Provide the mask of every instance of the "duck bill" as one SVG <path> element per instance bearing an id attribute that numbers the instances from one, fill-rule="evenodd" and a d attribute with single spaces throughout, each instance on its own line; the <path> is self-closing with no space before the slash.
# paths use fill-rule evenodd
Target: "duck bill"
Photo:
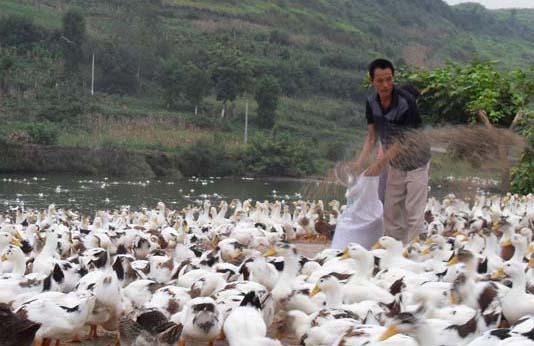
<path id="1" fill-rule="evenodd" d="M 498 280 L 502 279 L 506 277 L 506 273 L 505 275 L 503 268 L 499 268 L 496 272 L 491 275 L 491 279 L 494 280 Z"/>
<path id="2" fill-rule="evenodd" d="M 395 326 L 391 326 L 380 336 L 379 341 L 384 341 L 399 333 L 397 327 Z"/>
<path id="3" fill-rule="evenodd" d="M 342 255 L 339 259 L 342 260 L 350 259 L 351 257 L 349 253 L 348 249 L 345 249 Z"/>
<path id="4" fill-rule="evenodd" d="M 309 294 L 310 297 L 313 297 L 322 291 L 321 290 L 318 286 L 315 286 Z"/>
<path id="5" fill-rule="evenodd" d="M 3 262 L 9 260 L 6 258 L 8 257 L 4 255 L 0 257 L 0 262 Z"/>
<path id="6" fill-rule="evenodd" d="M 18 247 L 22 247 L 22 244 L 20 240 L 14 237 L 10 242 L 10 244 L 11 244 Z"/>
<path id="7" fill-rule="evenodd" d="M 381 246 L 380 242 L 376 242 L 373 246 L 372 249 L 375 250 L 379 249 L 383 249 L 382 244 Z"/>
<path id="8" fill-rule="evenodd" d="M 218 236 L 216 235 L 215 235 L 212 240 L 211 243 L 213 248 L 217 247 L 218 246 L 219 242 L 220 241 Z"/>
<path id="9" fill-rule="evenodd" d="M 265 257 L 276 256 L 277 254 L 277 253 L 274 247 L 272 247 L 268 249 L 263 255 Z"/>
<path id="10" fill-rule="evenodd" d="M 532 269 L 534 269 L 534 257 L 531 256 L 531 257 L 528 263 L 528 267 Z"/>
<path id="11" fill-rule="evenodd" d="M 458 264 L 459 262 L 459 260 L 457 256 L 455 256 L 449 260 L 447 264 L 448 266 L 452 266 Z"/>
<path id="12" fill-rule="evenodd" d="M 242 253 L 240 252 L 236 253 L 234 253 L 230 255 L 230 259 L 233 261 L 239 260 L 242 256 Z"/>
<path id="13" fill-rule="evenodd" d="M 504 241 L 501 246 L 502 248 L 511 246 L 513 245 L 510 239 L 507 239 L 509 240 Z"/>
<path id="14" fill-rule="evenodd" d="M 16 231 L 16 238 L 20 240 L 24 240 L 24 236 L 23 235 L 20 231 Z"/>

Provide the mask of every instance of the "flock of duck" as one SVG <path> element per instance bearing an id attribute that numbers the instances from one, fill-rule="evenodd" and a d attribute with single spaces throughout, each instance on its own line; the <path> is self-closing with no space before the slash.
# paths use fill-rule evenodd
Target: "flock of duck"
<path id="1" fill-rule="evenodd" d="M 531 244 L 534 230 L 534 195 L 479 196 L 471 205 L 450 195 L 443 200 L 429 199 L 425 215 L 427 231 L 408 245 L 386 236 L 382 237 L 371 250 L 352 243 L 343 250 L 325 249 L 311 257 L 302 256 L 291 240 L 330 236 L 343 207 L 339 202 L 297 201 L 291 206 L 277 202 L 234 201 L 214 207 L 209 202 L 179 210 L 170 210 L 161 202 L 156 209 L 98 211 L 92 219 L 69 209 L 58 209 L 52 204 L 45 211 L 11 208 L 0 216 L 0 346 L 46 345 L 97 337 L 103 331 L 114 331 L 117 336 L 114 345 L 198 345 L 225 342 L 231 346 L 263 346 L 295 341 L 303 345 L 419 345 L 424 346 L 471 345 L 534 345 L 534 248 Z"/>

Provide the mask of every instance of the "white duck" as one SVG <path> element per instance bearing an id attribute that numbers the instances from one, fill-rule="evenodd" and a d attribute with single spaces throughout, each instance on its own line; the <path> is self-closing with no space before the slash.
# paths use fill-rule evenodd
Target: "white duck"
<path id="1" fill-rule="evenodd" d="M 0 253 L 1 258 L 1 262 L 3 266 L 11 268 L 9 276 L 22 277 L 26 272 L 26 257 L 22 250 L 18 246 L 10 245 L 4 248 Z M 5 275 L 1 277 L 6 277 Z"/>
<path id="2" fill-rule="evenodd" d="M 50 228 L 46 233 L 46 240 L 44 248 L 41 251 L 35 258 L 32 269 L 33 273 L 41 273 L 47 275 L 53 270 L 55 264 L 59 259 L 59 255 L 57 252 L 58 235 L 54 228 Z"/>
<path id="3" fill-rule="evenodd" d="M 147 309 L 156 309 L 162 312 L 168 318 L 182 311 L 187 303 L 191 300 L 188 290 L 182 287 L 170 286 L 165 286 L 160 288 L 154 293 L 149 302 L 148 302 L 143 306 Z"/>
<path id="4" fill-rule="evenodd" d="M 198 297 L 189 301 L 186 305 L 183 316 L 183 327 L 181 343 L 183 345 L 189 344 L 192 345 L 197 345 L 200 343 L 209 343 L 213 342 L 215 338 L 219 336 L 222 328 L 223 320 L 221 314 L 217 305 L 213 299 L 208 297 Z"/>
<path id="5" fill-rule="evenodd" d="M 254 291 L 250 291 L 245 296 L 241 302 L 239 307 L 234 308 L 225 320 L 223 330 L 226 338 L 230 346 L 281 346 L 280 341 L 271 339 L 266 337 L 267 327 L 265 323 L 261 312 L 262 306 L 259 298 Z"/>
<path id="6" fill-rule="evenodd" d="M 501 299 L 503 315 L 509 323 L 514 323 L 522 317 L 527 315 L 534 314 L 534 297 L 532 294 L 526 293 L 525 265 L 513 261 L 509 261 L 504 264 L 503 272 L 512 279 L 512 287 Z"/>
<path id="7" fill-rule="evenodd" d="M 477 316 L 466 316 L 467 321 L 462 324 L 456 324 L 446 320 L 436 319 L 425 319 L 412 313 L 404 312 L 397 315 L 379 340 L 384 341 L 399 333 L 414 337 L 420 346 L 450 346 L 465 345 L 471 341 L 476 335 L 477 329 Z"/>
<path id="8" fill-rule="evenodd" d="M 374 247 L 379 249 L 382 248 L 387 250 L 381 253 L 380 260 L 380 266 L 382 269 L 389 268 L 397 268 L 406 270 L 413 273 L 421 273 L 425 272 L 424 264 L 416 262 L 406 259 L 403 255 L 403 246 L 402 242 L 391 237 L 387 236 L 382 236 Z"/>
<path id="9" fill-rule="evenodd" d="M 388 304 L 392 302 L 394 298 L 392 294 L 386 290 L 378 286 L 369 279 L 373 269 L 374 263 L 374 256 L 362 246 L 358 244 L 349 244 L 342 257 L 341 258 L 342 260 L 350 258 L 354 259 L 357 265 L 356 267 L 357 271 L 352 275 L 347 283 L 343 288 L 343 302 L 348 304 L 355 303 L 366 300 L 372 300 Z"/>
<path id="10" fill-rule="evenodd" d="M 76 335 L 84 326 L 94 306 L 96 298 L 89 292 L 75 292 L 72 294 L 65 295 L 58 299 L 42 299 L 32 300 L 18 308 L 15 313 L 20 317 L 42 325 L 37 332 L 35 345 L 48 344 L 50 339 L 61 339 Z"/>

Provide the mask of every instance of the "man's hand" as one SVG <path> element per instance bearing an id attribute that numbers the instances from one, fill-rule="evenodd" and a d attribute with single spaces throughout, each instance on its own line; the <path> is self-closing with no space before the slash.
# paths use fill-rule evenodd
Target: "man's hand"
<path id="1" fill-rule="evenodd" d="M 385 152 L 383 153 L 382 157 L 370 165 L 365 174 L 365 176 L 378 176 L 382 170 L 386 167 L 387 164 L 401 152 L 402 148 L 399 143 L 395 143 Z"/>
<path id="2" fill-rule="evenodd" d="M 370 167 L 366 170 L 365 175 L 366 176 L 378 176 L 384 167 L 385 165 L 386 164 L 382 162 L 382 160 L 378 161 L 377 161 L 370 165 Z"/>
<path id="3" fill-rule="evenodd" d="M 379 143 L 377 154 L 377 160 L 382 160 L 384 157 L 384 151 L 381 143 Z"/>

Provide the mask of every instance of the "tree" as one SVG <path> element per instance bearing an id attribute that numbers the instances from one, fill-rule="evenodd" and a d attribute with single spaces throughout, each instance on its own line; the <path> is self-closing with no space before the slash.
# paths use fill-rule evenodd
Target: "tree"
<path id="1" fill-rule="evenodd" d="M 181 102 L 180 102 L 184 88 L 184 71 L 181 65 L 178 61 L 170 61 L 172 62 L 167 62 L 163 69 L 163 75 L 161 79 L 163 87 L 165 91 L 165 100 L 168 108 L 177 109 Z"/>
<path id="2" fill-rule="evenodd" d="M 195 115 L 199 114 L 198 113 L 198 107 L 202 101 L 204 97 L 208 95 L 210 90 L 210 81 L 209 74 L 205 71 L 201 69 L 194 64 L 190 62 L 185 66 L 183 91 L 186 99 L 189 103 L 195 107 Z"/>
<path id="3" fill-rule="evenodd" d="M 82 48 L 86 38 L 86 29 L 85 20 L 81 12 L 74 10 L 68 10 L 63 17 L 63 32 L 61 37 L 63 49 L 63 53 L 65 64 L 65 70 L 69 75 L 78 72 L 80 62 L 83 58 L 83 52 Z"/>
<path id="4" fill-rule="evenodd" d="M 164 25 L 160 18 L 161 4 L 161 0 L 128 0 L 125 4 L 124 23 L 114 23 L 114 26 L 118 28 L 122 33 L 117 36 L 121 37 L 121 45 L 127 45 L 134 54 L 135 64 L 134 72 L 136 80 L 136 90 L 138 94 L 141 91 L 142 81 L 154 77 L 155 73 L 154 67 L 157 66 L 157 59 L 161 58 L 165 59 L 170 51 L 171 43 L 167 38 Z M 126 44 L 122 36 L 126 36 L 128 41 Z"/>
<path id="5" fill-rule="evenodd" d="M 222 101 L 223 103 L 223 109 L 220 117 L 224 117 L 228 101 L 233 102 L 240 95 L 244 92 L 250 80 L 250 68 L 248 64 L 241 55 L 238 50 L 219 50 L 215 55 L 211 76 L 214 83 L 217 100 Z"/>
<path id="6" fill-rule="evenodd" d="M 97 60 L 96 67 L 99 74 L 96 79 L 98 84 L 98 90 L 110 93 L 127 94 L 131 95 L 137 93 L 138 89 L 138 82 L 136 73 L 138 65 L 137 49 L 128 45 L 118 45 L 110 43 L 103 44 L 105 45 L 95 47 Z"/>
<path id="7" fill-rule="evenodd" d="M 258 105 L 258 124 L 261 128 L 272 129 L 276 120 L 276 110 L 279 102 L 280 88 L 276 79 L 272 76 L 266 76 L 259 81 L 256 88 L 255 99 Z"/>

